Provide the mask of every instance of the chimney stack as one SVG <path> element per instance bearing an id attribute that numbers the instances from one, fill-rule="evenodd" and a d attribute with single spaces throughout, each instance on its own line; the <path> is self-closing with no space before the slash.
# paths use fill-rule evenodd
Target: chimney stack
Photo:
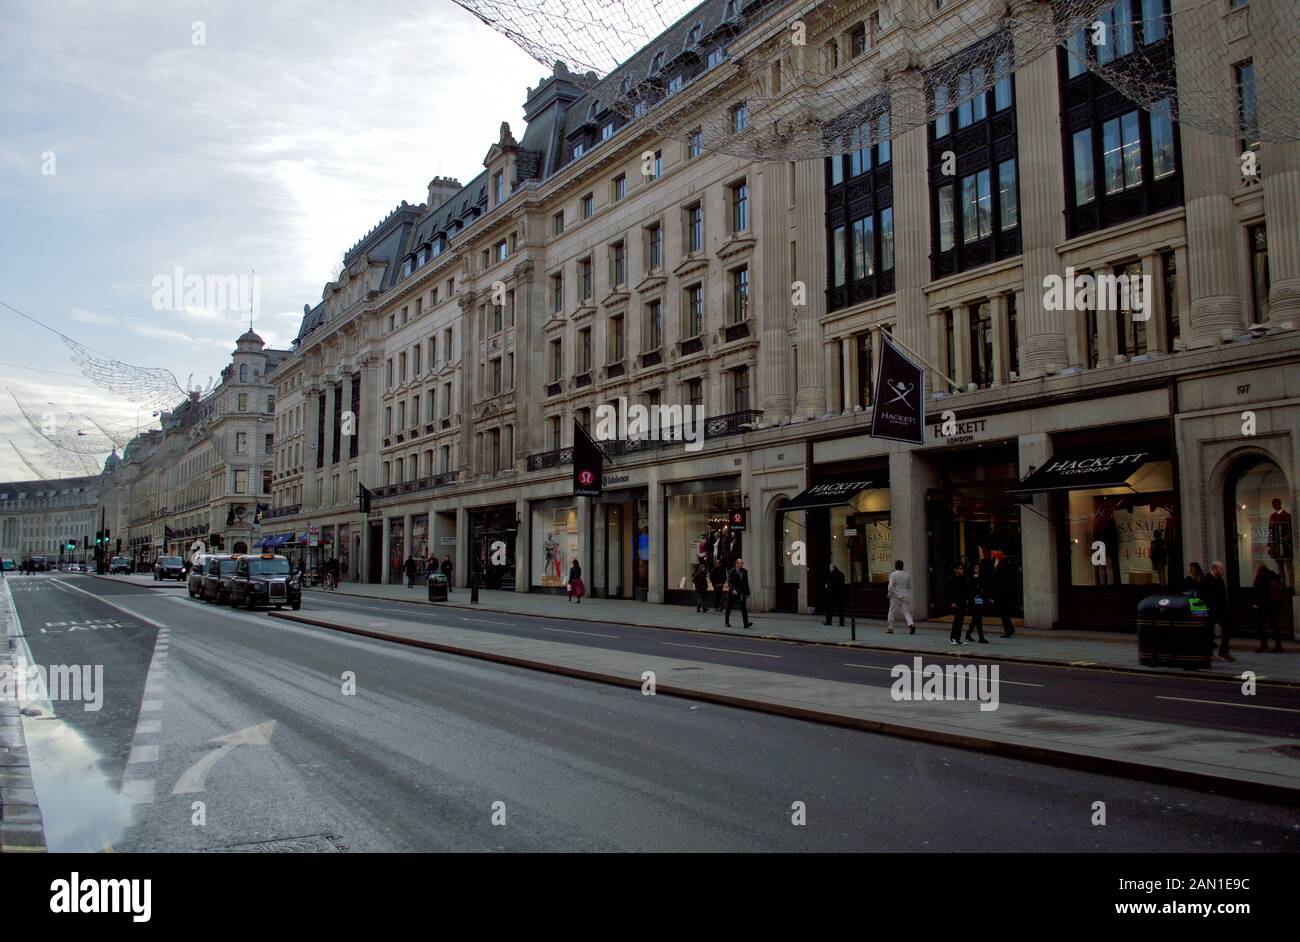
<path id="1" fill-rule="evenodd" d="M 432 179 L 428 185 L 428 195 L 427 210 L 435 210 L 457 194 L 462 188 L 460 182 L 454 178 L 438 176 Z"/>

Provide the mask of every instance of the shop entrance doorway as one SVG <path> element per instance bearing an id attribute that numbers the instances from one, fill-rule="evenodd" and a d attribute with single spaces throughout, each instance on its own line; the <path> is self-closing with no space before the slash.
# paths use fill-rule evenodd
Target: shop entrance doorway
<path id="1" fill-rule="evenodd" d="M 367 582 L 371 584 L 379 584 L 382 580 L 382 567 L 385 554 L 383 543 L 383 528 L 381 522 L 371 522 L 369 526 L 369 552 L 367 576 Z"/>

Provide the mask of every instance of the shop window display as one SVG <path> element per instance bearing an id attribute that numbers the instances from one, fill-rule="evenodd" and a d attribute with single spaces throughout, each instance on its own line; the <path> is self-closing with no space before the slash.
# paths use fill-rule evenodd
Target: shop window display
<path id="1" fill-rule="evenodd" d="M 1258 566 L 1262 564 L 1272 571 L 1282 575 L 1287 588 L 1294 589 L 1294 535 L 1291 511 L 1292 499 L 1281 470 L 1272 462 L 1262 461 L 1249 466 L 1238 475 L 1230 496 L 1233 500 L 1232 515 L 1235 525 L 1236 585 L 1249 586 L 1253 584 Z"/>
<path id="2" fill-rule="evenodd" d="M 404 551 L 405 547 L 404 538 L 404 521 L 399 518 L 390 521 L 390 534 L 388 555 L 390 572 L 394 581 L 400 581 L 403 577 L 403 568 L 405 561 Z"/>
<path id="3" fill-rule="evenodd" d="M 1068 492 L 1069 569 L 1071 584 L 1076 587 L 1121 585 L 1158 586 L 1170 584 L 1169 561 L 1176 538 L 1172 466 L 1167 460 L 1146 465 L 1125 486 L 1074 490 Z M 1098 542 L 1104 545 L 1104 561 L 1093 546 Z"/>
<path id="4" fill-rule="evenodd" d="M 735 557 L 743 555 L 743 534 L 730 532 L 730 511 L 741 506 L 740 490 L 724 490 L 713 492 L 668 496 L 666 500 L 667 510 L 667 588 L 672 589 L 690 588 L 692 571 L 703 551 L 707 557 Z"/>
<path id="5" fill-rule="evenodd" d="M 572 560 L 578 557 L 578 532 L 577 513 L 574 507 L 544 510 L 534 510 L 532 516 L 532 585 L 548 588 L 562 587 L 566 584 L 568 570 Z"/>

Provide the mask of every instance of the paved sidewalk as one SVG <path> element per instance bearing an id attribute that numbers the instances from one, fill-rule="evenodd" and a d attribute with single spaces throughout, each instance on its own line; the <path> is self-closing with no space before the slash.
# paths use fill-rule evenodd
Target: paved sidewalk
<path id="1" fill-rule="evenodd" d="M 841 682 L 689 660 L 483 632 L 424 619 L 382 618 L 340 609 L 314 609 L 304 613 L 272 612 L 275 618 L 565 675 L 646 690 L 645 684 L 652 679 L 656 692 L 1025 759 L 1290 805 L 1300 805 L 1300 764 L 1295 755 L 1295 741 L 1284 737 L 1235 733 L 1123 718 L 1095 716 L 1002 703 L 988 711 L 973 700 L 894 700 L 889 687 Z"/>
<path id="2" fill-rule="evenodd" d="M 0 854 L 46 852 L 43 821 L 33 782 L 23 723 L 23 704 L 8 698 L 0 700 Z M 15 671 L 27 668 L 26 652 L 10 591 L 7 583 L 0 586 L 0 666 Z"/>
<path id="3" fill-rule="evenodd" d="M 840 644 L 924 654 L 961 652 L 964 659 L 994 658 L 1086 668 L 1172 674 L 1187 673 L 1180 668 L 1151 668 L 1138 664 L 1136 633 L 1060 631 L 1018 628 L 1013 639 L 1000 638 L 1000 625 L 987 632 L 989 645 L 949 646 L 950 623 L 919 621 L 915 636 L 902 631 L 886 635 L 883 620 L 858 618 L 856 643 L 849 640 L 850 628 L 826 627 L 817 616 L 766 613 L 752 614 L 754 629 L 726 628 L 721 613 L 700 614 L 684 606 L 585 597 L 581 604 L 568 602 L 564 596 L 480 589 L 480 604 L 470 605 L 468 588 L 456 587 L 447 603 L 429 603 L 422 579 L 409 590 L 403 585 L 342 584 L 335 592 L 351 596 L 415 603 L 427 606 L 445 605 L 495 612 L 638 626 L 760 637 L 810 643 Z M 1285 641 L 1286 654 L 1256 653 L 1255 638 L 1238 638 L 1232 643 L 1236 663 L 1215 661 L 1211 669 L 1195 672 L 1200 676 L 1215 676 L 1228 680 L 1251 670 L 1261 682 L 1300 684 L 1300 644 Z M 332 594 L 327 589 L 306 589 L 305 596 L 315 608 Z M 734 627 L 741 623 L 738 611 L 732 618 Z"/>

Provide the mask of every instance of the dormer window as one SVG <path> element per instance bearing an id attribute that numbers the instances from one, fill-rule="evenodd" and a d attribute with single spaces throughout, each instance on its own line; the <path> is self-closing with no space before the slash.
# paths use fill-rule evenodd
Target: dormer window
<path id="1" fill-rule="evenodd" d="M 667 91 L 669 95 L 675 94 L 676 92 L 680 91 L 684 83 L 683 77 L 680 74 L 671 79 L 668 85 Z"/>
<path id="2" fill-rule="evenodd" d="M 428 261 L 428 252 L 427 248 L 422 247 L 417 254 L 416 261 L 416 267 L 418 268 L 423 266 Z"/>
<path id="3" fill-rule="evenodd" d="M 613 136 L 615 126 L 612 120 L 602 126 L 600 136 L 602 141 L 607 140 Z"/>
<path id="4" fill-rule="evenodd" d="M 506 194 L 505 190 L 504 175 L 503 171 L 498 171 L 493 177 L 494 204 L 499 204 L 505 201 Z"/>
<path id="5" fill-rule="evenodd" d="M 726 50 L 722 46 L 709 51 L 707 58 L 707 68 L 711 69 L 722 63 L 726 57 Z"/>
<path id="6" fill-rule="evenodd" d="M 697 24 L 692 27 L 687 36 L 686 45 L 688 49 L 697 46 L 699 43 L 702 29 L 701 24 Z"/>
<path id="7" fill-rule="evenodd" d="M 662 69 L 664 60 L 664 52 L 660 51 L 654 55 L 651 67 L 651 74 L 657 74 Z"/>
<path id="8" fill-rule="evenodd" d="M 723 17 L 724 21 L 730 21 L 736 17 L 736 0 L 728 0 Z"/>
<path id="9" fill-rule="evenodd" d="M 584 155 L 585 151 L 585 145 L 582 143 L 578 143 L 573 148 L 572 157 L 575 161 Z"/>
<path id="10" fill-rule="evenodd" d="M 403 262 L 402 271 L 403 278 L 409 276 L 412 272 L 412 260 L 408 258 Z"/>

